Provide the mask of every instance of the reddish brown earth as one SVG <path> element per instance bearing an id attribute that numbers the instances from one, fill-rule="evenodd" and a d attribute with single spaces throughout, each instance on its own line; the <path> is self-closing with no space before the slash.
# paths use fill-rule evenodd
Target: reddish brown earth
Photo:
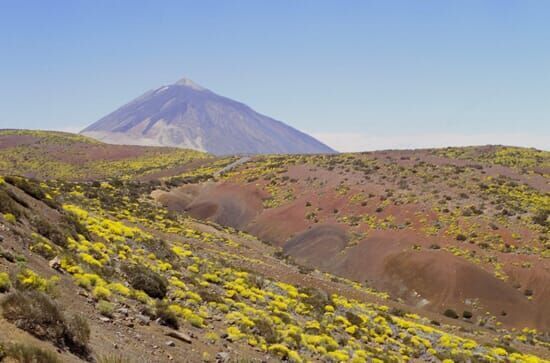
<path id="1" fill-rule="evenodd" d="M 269 198 L 273 177 L 240 177 L 261 172 L 263 159 L 256 158 L 215 183 L 188 186 L 157 194 L 155 198 L 172 210 L 188 212 L 193 216 L 247 231 L 265 241 L 280 247 L 300 263 L 361 282 L 368 281 L 369 285 L 409 304 L 439 313 L 449 308 L 472 311 L 477 318 L 488 312 L 507 326 L 520 327 L 529 326 L 544 330 L 550 330 L 550 261 L 533 253 L 512 253 L 483 248 L 479 244 L 457 241 L 455 234 L 444 233 L 448 226 L 429 234 L 428 229 L 446 215 L 434 210 L 442 196 L 450 196 L 445 204 L 449 210 L 484 204 L 483 215 L 457 219 L 458 226 L 466 230 L 474 226 L 477 235 L 492 235 L 520 249 L 539 247 L 538 238 L 545 236 L 510 217 L 503 223 L 494 204 L 477 189 L 477 179 L 505 177 L 527 186 L 544 195 L 550 190 L 548 179 L 542 174 L 524 173 L 514 168 L 434 155 L 430 150 L 388 151 L 353 156 L 369 160 L 376 168 L 364 173 L 354 168 L 352 163 L 331 168 L 311 162 L 291 163 L 275 176 L 277 188 L 291 192 L 293 197 L 272 208 L 264 208 L 261 203 Z M 343 222 L 341 218 L 365 215 L 376 217 L 374 227 L 360 221 L 353 225 Z M 449 248 L 459 248 L 471 256 L 455 256 Z M 495 263 L 500 264 L 507 280 L 498 278 Z M 351 197 L 357 193 L 366 196 L 363 203 L 353 201 Z M 524 293 L 527 288 L 535 292 L 529 301 Z M 391 227 L 380 226 L 386 218 L 392 219 Z M 345 185 L 349 190 L 337 192 L 339 185 Z M 416 173 L 431 175 L 427 181 Z M 449 168 L 459 168 L 455 177 Z M 313 211 L 315 216 L 308 219 L 307 214 Z M 406 186 L 401 185 L 400 180 L 406 179 Z M 528 269 L 519 265 L 529 263 Z M 408 202 L 408 196 L 416 199 Z"/>
<path id="2" fill-rule="evenodd" d="M 486 193 L 480 184 L 489 183 L 488 176 L 527 185 L 543 199 L 548 194 L 548 177 L 544 168 L 520 169 L 440 156 L 429 150 L 413 151 L 391 151 L 351 155 L 258 157 L 225 173 L 215 173 L 207 161 L 200 160 L 135 178 L 155 183 L 127 182 L 106 197 L 92 197 L 95 202 L 111 205 L 131 186 L 132 203 L 122 204 L 128 211 L 137 200 L 144 211 L 138 215 L 150 220 L 162 214 L 146 214 L 156 201 L 174 211 L 186 213 L 197 219 L 183 218 L 187 227 L 230 239 L 238 243 L 211 242 L 140 226 L 165 241 L 189 244 L 196 251 L 208 251 L 208 262 L 223 256 L 224 265 L 256 273 L 274 280 L 317 289 L 366 302 L 388 305 L 391 314 L 414 313 L 430 319 L 434 325 L 442 324 L 441 329 L 488 344 L 493 344 L 509 332 L 495 327 L 494 323 L 479 324 L 489 313 L 506 327 L 531 327 L 550 332 L 550 266 L 548 256 L 543 254 L 547 230 L 533 228 L 531 212 L 511 205 L 505 197 Z M 177 342 L 175 347 L 166 346 L 166 328 L 156 323 L 141 326 L 135 318 L 142 308 L 130 301 L 124 303 L 130 311 L 129 320 L 120 315 L 108 322 L 103 321 L 89 292 L 77 286 L 67 274 L 50 268 L 46 260 L 29 250 L 33 225 L 31 215 L 40 216 L 54 226 L 62 221 L 62 214 L 9 183 L 8 188 L 28 204 L 29 215 L 19 220 L 14 228 L 0 222 L 1 248 L 26 259 L 26 265 L 44 277 L 59 275 L 59 296 L 54 297 L 68 314 L 83 313 L 88 318 L 92 332 L 90 346 L 96 358 L 99 354 L 122 353 L 132 361 L 162 362 L 169 361 L 201 361 L 203 351 L 212 355 L 225 350 L 238 362 L 241 356 L 259 361 L 269 359 L 262 353 L 242 342 L 219 341 L 215 344 L 206 344 L 205 333 L 184 322 L 180 330 L 193 336 L 192 345 Z M 0 341 L 24 341 L 51 350 L 52 344 L 38 341 L 0 317 Z M 50 182 L 66 192 L 58 198 L 64 203 L 72 201 L 66 185 L 76 186 L 89 194 L 92 183 Z M 18 139 L 2 138 L 6 147 L 36 144 L 36 138 L 26 135 Z M 473 319 L 450 319 L 441 314 L 447 308 L 474 313 Z M 389 299 L 334 276 L 338 275 L 390 294 Z M 517 343 L 514 347 L 548 357 L 546 348 Z M 0 258 L 0 272 L 17 270 L 18 263 Z M 127 149 L 118 154 L 100 151 L 93 157 L 124 157 L 135 155 Z M 78 164 L 86 155 L 76 152 L 72 155 L 65 152 L 65 160 Z M 65 351 L 59 351 L 62 361 L 77 361 L 76 357 Z M 222 323 L 213 317 L 208 326 L 221 331 Z M 54 155 L 63 151 L 57 146 L 48 146 L 45 151 Z M 480 209 L 480 214 L 463 215 L 471 206 Z M 457 229 L 465 233 L 465 240 L 457 239 Z M 237 233 L 221 224 L 251 233 Z M 147 197 L 152 188 L 157 187 L 152 200 Z M 498 243 L 486 243 L 485 237 L 497 239 Z M 533 298 L 527 299 L 525 290 L 533 291 Z M 215 177 L 203 182 L 209 174 Z M 160 180 L 174 175 L 178 178 Z M 197 171 L 205 167 L 204 175 Z"/>
<path id="3" fill-rule="evenodd" d="M 254 218 L 262 211 L 262 201 L 268 197 L 268 195 L 252 185 L 244 186 L 228 183 L 217 184 L 211 183 L 206 183 L 201 185 L 187 185 L 169 192 L 156 191 L 153 195 L 157 200 L 173 210 L 186 211 L 194 217 L 201 219 L 209 219 L 223 225 L 231 226 L 238 229 L 242 229 L 251 223 Z"/>
<path id="4" fill-rule="evenodd" d="M 0 174 L 9 175 L 15 172 L 20 175 L 40 179 L 51 179 L 92 180 L 132 176 L 139 180 L 149 181 L 164 177 L 178 175 L 189 170 L 200 166 L 207 162 L 212 162 L 215 158 L 206 154 L 188 150 L 172 148 L 105 144 L 86 137 L 60 132 L 55 132 L 20 130 L 0 130 Z"/>

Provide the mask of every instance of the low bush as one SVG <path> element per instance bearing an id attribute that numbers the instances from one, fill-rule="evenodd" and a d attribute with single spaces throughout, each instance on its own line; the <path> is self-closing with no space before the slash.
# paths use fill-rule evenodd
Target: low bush
<path id="1" fill-rule="evenodd" d="M 265 339 L 266 343 L 271 344 L 278 342 L 278 338 L 277 331 L 273 326 L 268 320 L 264 318 L 265 319 L 259 319 L 254 321 L 254 326 L 255 332 L 261 336 Z"/>
<path id="2" fill-rule="evenodd" d="M 2 308 L 2 313 L 5 319 L 17 325 L 21 329 L 26 331 L 40 339 L 51 341 L 58 347 L 66 347 L 73 353 L 83 357 L 88 356 L 89 352 L 87 345 L 90 335 L 90 331 L 86 319 L 79 316 L 75 316 L 68 320 L 65 318 L 58 305 L 45 294 L 34 290 L 28 291 L 17 291 L 5 297 L 0 304 Z"/>
<path id="3" fill-rule="evenodd" d="M 0 247 L 0 258 L 2 258 L 12 263 L 14 263 L 16 259 L 16 257 L 9 251 L 5 250 Z"/>
<path id="4" fill-rule="evenodd" d="M 29 269 L 23 268 L 18 272 L 14 281 L 14 286 L 17 290 L 21 291 L 30 290 L 34 290 L 47 293 L 51 295 L 55 294 L 56 290 L 56 285 L 59 279 L 59 276 L 53 276 L 47 279 L 39 275 L 33 271 Z M 24 256 L 16 256 L 17 261 L 21 261 Z"/>
<path id="5" fill-rule="evenodd" d="M 83 356 L 88 355 L 89 351 L 87 345 L 89 341 L 91 332 L 86 318 L 81 315 L 74 315 L 66 321 L 65 340 L 66 345 L 69 347 L 70 351 L 78 355 Z"/>
<path id="6" fill-rule="evenodd" d="M 13 224 L 15 224 L 17 222 L 17 218 L 11 213 L 4 213 L 3 216 L 6 222 Z"/>
<path id="7" fill-rule="evenodd" d="M 159 239 L 153 239 L 147 243 L 148 248 L 151 252 L 155 254 L 156 258 L 160 260 L 167 261 L 173 264 L 178 260 L 177 256 L 170 248 L 165 240 Z"/>
<path id="8" fill-rule="evenodd" d="M 308 266 L 298 265 L 298 271 L 302 274 L 309 274 L 316 270 L 315 269 L 311 267 Z"/>
<path id="9" fill-rule="evenodd" d="M 56 354 L 50 351 L 44 350 L 37 347 L 26 344 L 16 343 L 17 344 L 12 344 L 6 347 L 0 351 L 3 351 L 3 358 L 0 352 L 0 361 L 4 358 L 9 358 L 16 362 L 27 363 L 61 363 L 61 361 L 57 358 Z"/>
<path id="10" fill-rule="evenodd" d="M 115 306 L 114 304 L 104 300 L 101 300 L 96 306 L 101 315 L 108 317 L 112 317 L 114 312 Z"/>
<path id="11" fill-rule="evenodd" d="M 9 291 L 11 287 L 11 285 L 10 278 L 8 273 L 3 272 L 1 273 L 0 274 L 0 293 L 4 293 Z"/>
<path id="12" fill-rule="evenodd" d="M 143 291 L 152 298 L 157 298 L 161 299 L 165 297 L 167 292 L 168 282 L 164 277 L 144 266 L 134 265 L 132 266 L 125 266 L 124 271 L 127 275 L 129 283 L 134 289 Z"/>
<path id="13" fill-rule="evenodd" d="M 395 316 L 399 317 L 403 317 L 408 313 L 400 308 L 394 307 L 393 307 L 389 310 L 389 314 Z"/>
<path id="14" fill-rule="evenodd" d="M 199 288 L 201 287 L 197 288 L 196 292 L 200 295 L 201 299 L 207 302 L 213 302 L 217 303 L 222 304 L 224 303 L 223 296 L 224 295 L 212 289 L 208 288 Z"/>
<path id="15" fill-rule="evenodd" d="M 158 301 L 155 307 L 155 316 L 159 321 L 160 324 L 170 327 L 176 330 L 179 329 L 179 322 L 176 313 L 169 309 L 169 306 L 166 302 Z"/>
<path id="16" fill-rule="evenodd" d="M 354 313 L 350 311 L 346 311 L 345 315 L 347 320 L 352 324 L 357 326 L 360 327 L 363 323 L 363 319 Z"/>
<path id="17" fill-rule="evenodd" d="M 107 356 L 102 356 L 97 359 L 98 363 L 131 363 L 131 360 L 121 355 L 109 355 Z"/>
<path id="18" fill-rule="evenodd" d="M 325 306 L 331 305 L 331 301 L 328 295 L 324 292 L 320 290 L 313 288 L 306 288 L 300 291 L 304 293 L 308 296 L 302 298 L 303 303 L 310 305 L 316 313 L 320 314 L 324 314 Z"/>
<path id="19" fill-rule="evenodd" d="M 63 211 L 65 220 L 69 228 L 77 234 L 84 236 L 87 240 L 92 240 L 92 238 L 88 230 L 84 224 L 77 219 L 79 218 L 72 213 L 65 211 Z M 75 237 L 74 235 L 73 233 L 73 237 Z"/>
<path id="20" fill-rule="evenodd" d="M 55 226 L 45 219 L 38 216 L 34 216 L 31 220 L 31 224 L 35 229 L 37 233 L 48 239 L 55 244 L 62 247 L 67 247 L 67 238 L 64 233 Z"/>
<path id="21" fill-rule="evenodd" d="M 459 241 L 465 241 L 467 240 L 467 236 L 461 233 L 460 233 L 456 235 L 456 240 Z"/>
<path id="22" fill-rule="evenodd" d="M 9 321 L 13 322 L 17 322 L 18 327 L 42 339 L 57 341 L 59 337 L 62 337 L 64 328 L 62 322 L 64 321 L 63 316 L 57 305 L 46 295 L 37 291 L 27 291 L 23 292 L 17 291 L 7 296 L 1 303 L 3 316 Z"/>
<path id="23" fill-rule="evenodd" d="M 533 223 L 535 223 L 545 227 L 549 226 L 548 219 L 550 215 L 550 209 L 541 209 L 536 211 L 532 218 Z"/>
<path id="24" fill-rule="evenodd" d="M 453 319 L 457 319 L 459 317 L 457 313 L 452 309 L 448 309 L 444 311 L 444 315 L 448 317 Z"/>
<path id="25" fill-rule="evenodd" d="M 92 294 L 94 297 L 95 298 L 99 300 L 107 300 L 110 298 L 112 294 L 110 290 L 106 287 L 102 286 L 97 286 L 92 290 Z"/>
<path id="26" fill-rule="evenodd" d="M 2 258 L 12 263 L 16 262 L 15 261 L 15 256 L 9 251 L 4 250 L 0 248 L 0 258 Z"/>

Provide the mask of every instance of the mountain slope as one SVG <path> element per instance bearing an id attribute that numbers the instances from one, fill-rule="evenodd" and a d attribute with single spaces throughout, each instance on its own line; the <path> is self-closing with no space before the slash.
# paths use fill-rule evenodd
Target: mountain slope
<path id="1" fill-rule="evenodd" d="M 385 292 L 411 306 L 442 313 L 448 309 L 468 312 L 470 322 L 486 325 L 495 323 L 518 328 L 529 326 L 546 331 L 550 330 L 550 292 L 549 191 L 550 153 L 533 149 L 496 146 L 480 147 L 305 156 L 258 156 L 224 174 L 213 183 L 187 184 L 169 191 L 159 190 L 152 195 L 168 208 L 245 231 L 272 245 L 280 247 L 300 264 L 341 276 Z"/>
<path id="2" fill-rule="evenodd" d="M 291 259 L 283 259 L 278 249 L 242 232 L 193 219 L 184 214 L 171 213 L 147 197 L 155 188 L 155 184 L 126 180 L 98 183 L 51 180 L 42 182 L 16 177 L 0 178 L 0 360 L 48 362 L 169 362 L 273 362 L 277 361 L 294 362 L 547 362 L 549 344 L 544 333 L 529 329 L 517 331 L 450 318 L 399 303 L 386 294 L 352 281 L 294 265 Z M 53 322 L 45 314 L 55 315 L 58 319 Z M 73 335 L 81 345 L 75 346 Z"/>
<path id="3" fill-rule="evenodd" d="M 95 138 L 108 143 L 185 147 L 220 155 L 242 153 L 332 153 L 332 149 L 311 137 L 281 122 L 260 114 L 243 104 L 218 95 L 186 79 L 182 79 L 174 84 L 149 91 L 83 130 L 82 134 Z"/>
<path id="4" fill-rule="evenodd" d="M 59 179 L 82 180 L 102 179 L 110 177 L 128 178 L 133 177 L 153 177 L 159 173 L 166 175 L 172 174 L 177 175 L 188 168 L 212 160 L 213 156 L 196 151 L 177 148 L 118 145 L 109 145 L 84 136 L 61 132 L 29 130 L 0 130 L 0 174 L 14 174 L 43 179 Z"/>

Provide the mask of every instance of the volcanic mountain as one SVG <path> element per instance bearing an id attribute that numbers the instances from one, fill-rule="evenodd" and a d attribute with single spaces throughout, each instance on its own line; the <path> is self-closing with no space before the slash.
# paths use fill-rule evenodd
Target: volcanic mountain
<path id="1" fill-rule="evenodd" d="M 286 154 L 305 153 L 333 153 L 334 150 L 315 139 L 281 122 L 258 113 L 244 104 L 216 94 L 187 79 L 182 79 L 178 82 L 149 91 L 86 128 L 81 133 L 107 143 L 139 145 L 180 147 L 204 151 L 219 155 L 246 153 L 255 154 L 278 153 Z"/>

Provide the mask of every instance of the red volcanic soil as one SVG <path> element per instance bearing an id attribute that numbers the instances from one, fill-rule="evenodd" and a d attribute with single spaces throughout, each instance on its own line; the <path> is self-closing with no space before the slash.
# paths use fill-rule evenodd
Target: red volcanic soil
<path id="1" fill-rule="evenodd" d="M 275 208 L 265 210 L 255 218 L 254 222 L 247 226 L 248 232 L 259 237 L 263 240 L 278 246 L 283 246 L 288 239 L 297 234 L 307 229 L 311 225 L 304 219 L 305 211 L 305 201 L 302 203 L 294 203 Z"/>
<path id="2" fill-rule="evenodd" d="M 263 200 L 267 197 L 266 193 L 251 185 L 245 186 L 228 183 L 216 184 L 210 183 L 199 185 L 190 185 L 181 187 L 168 192 L 157 191 L 153 192 L 153 197 L 172 210 L 187 212 L 195 218 L 211 220 L 222 225 L 226 225 L 239 229 L 243 229 L 261 212 Z"/>
<path id="3" fill-rule="evenodd" d="M 512 246 L 518 251 L 541 248 L 538 241 L 540 234 L 520 223 L 520 219 L 497 217 L 501 210 L 476 188 L 479 181 L 488 177 L 505 176 L 544 192 L 549 184 L 542 175 L 523 175 L 515 169 L 490 165 L 470 167 L 472 161 L 444 158 L 423 150 L 374 152 L 365 157 L 372 163 L 367 171 L 355 171 L 352 166 L 335 166 L 330 168 L 308 163 L 289 165 L 285 172 L 270 178 L 228 177 L 224 181 L 185 186 L 166 192 L 156 191 L 153 196 L 170 209 L 189 213 L 197 218 L 210 220 L 246 231 L 282 249 L 299 263 L 361 282 L 399 298 L 411 305 L 441 313 L 450 307 L 460 314 L 466 310 L 474 314 L 472 321 L 490 314 L 507 326 L 520 327 L 528 326 L 547 331 L 550 327 L 550 261 L 531 253 L 504 252 L 495 246 Z M 269 208 L 263 207 L 274 185 L 284 195 L 292 195 Z M 476 205 L 484 210 L 481 215 L 465 218 L 458 212 Z M 488 249 L 482 242 L 486 239 L 500 241 Z M 457 240 L 457 228 L 464 231 L 466 240 Z M 535 293 L 529 301 L 524 293 L 527 288 Z M 240 167 L 246 171 L 254 167 L 253 161 Z M 498 278 L 497 265 L 505 277 Z M 454 167 L 460 167 L 455 176 L 452 172 Z"/>
<path id="4" fill-rule="evenodd" d="M 137 157 L 146 155 L 152 152 L 164 152 L 170 149 L 165 148 L 124 145 L 118 145 L 72 141 L 70 143 L 70 148 L 67 144 L 49 142 L 39 137 L 28 135 L 9 135 L 0 135 L 0 150 L 10 148 L 21 146 L 36 146 L 42 154 L 47 155 L 59 161 L 76 164 L 84 162 L 97 161 L 114 161 Z"/>
<path id="5" fill-rule="evenodd" d="M 532 308 L 532 304 L 518 291 L 481 268 L 444 251 L 407 251 L 386 257 L 384 261 L 385 277 L 387 285 L 404 286 L 410 291 L 416 292 L 419 297 L 426 297 L 429 302 L 431 308 L 437 308 L 441 311 L 450 307 L 459 312 L 463 310 L 473 311 L 476 307 L 472 304 L 458 303 L 478 300 L 484 310 L 490 311 L 495 317 L 506 313 L 506 317 L 501 315 L 500 320 L 514 326 L 538 325 L 537 316 L 537 310 Z"/>
<path id="6" fill-rule="evenodd" d="M 107 174 L 108 170 L 102 171 L 101 166 L 108 162 L 131 161 L 148 157 L 152 158 L 165 156 L 175 152 L 182 152 L 182 150 L 174 148 L 127 145 L 118 145 L 106 144 L 77 135 L 57 132 L 44 132 L 22 131 L 15 133 L 0 130 L 0 152 L 6 160 L 4 173 L 18 173 L 28 177 L 43 178 L 47 179 L 56 177 L 55 170 L 49 175 L 50 169 L 42 170 L 29 166 L 21 165 L 21 160 L 40 160 L 45 166 L 49 163 L 56 165 L 65 165 L 69 167 L 82 167 L 82 173 L 71 178 L 90 180 L 112 176 Z M 147 181 L 165 177 L 177 175 L 208 162 L 212 162 L 216 158 L 206 157 L 175 160 L 170 166 L 160 170 L 147 170 L 146 175 L 135 176 L 138 179 Z"/>
<path id="7" fill-rule="evenodd" d="M 41 139 L 30 135 L 0 135 L 0 149 L 10 148 L 20 146 L 33 144 L 38 142 Z"/>
<path id="8" fill-rule="evenodd" d="M 298 258 L 302 256 L 307 256 L 307 262 L 312 265 L 325 270 L 330 269 L 334 261 L 334 256 L 344 250 L 348 242 L 348 238 L 346 230 L 340 226 L 334 225 L 318 225 L 289 240 L 284 246 L 284 251 L 289 254 Z"/>
<path id="9" fill-rule="evenodd" d="M 521 292 L 481 268 L 443 250 L 412 251 L 403 232 L 399 231 L 381 233 L 377 232 L 355 246 L 346 248 L 346 238 L 344 229 L 333 226 L 317 226 L 290 240 L 285 246 L 285 251 L 296 258 L 300 262 L 358 281 L 366 281 L 377 289 L 390 292 L 392 296 L 399 297 L 409 304 L 440 312 L 451 307 L 460 313 L 465 310 L 477 313 L 489 311 L 503 322 L 511 326 L 547 326 L 548 320 L 540 321 L 542 310 L 547 311 L 546 307 L 538 304 L 534 305 L 526 299 Z M 507 316 L 502 316 L 503 311 Z"/>
<path id="10" fill-rule="evenodd" d="M 420 150 L 406 150 L 382 151 L 372 152 L 372 156 L 383 158 L 391 158 L 392 163 L 408 167 L 412 167 L 419 161 L 439 166 L 444 166 L 449 165 L 461 167 L 467 167 L 471 166 L 482 167 L 484 175 L 494 177 L 505 176 L 517 181 L 524 183 L 536 189 L 546 192 L 550 192 L 550 184 L 544 176 L 537 174 L 527 173 L 523 173 L 518 170 L 500 165 L 483 164 L 475 161 L 455 158 L 450 158 L 433 154 L 431 149 L 422 149 Z M 550 174 L 550 170 L 547 169 L 535 168 L 540 174 Z M 486 151 L 490 151 L 494 147 L 488 146 L 480 148 L 479 152 Z"/>

